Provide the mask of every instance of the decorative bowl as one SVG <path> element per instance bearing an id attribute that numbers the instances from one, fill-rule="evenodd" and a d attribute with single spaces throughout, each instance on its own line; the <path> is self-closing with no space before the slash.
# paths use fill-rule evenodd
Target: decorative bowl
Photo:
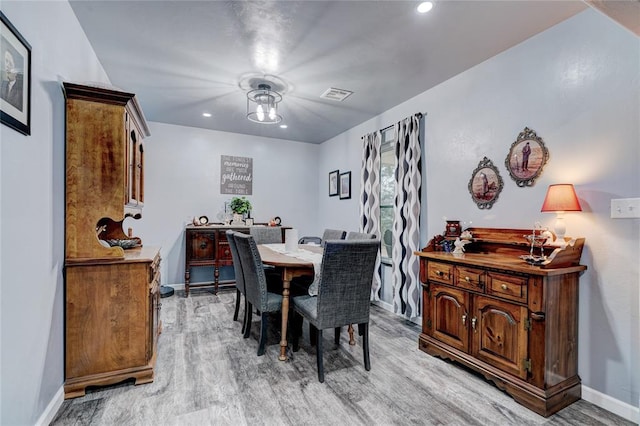
<path id="1" fill-rule="evenodd" d="M 124 249 L 128 249 L 136 247 L 138 245 L 138 241 L 134 239 L 108 239 L 107 242 L 110 246 L 119 246 L 123 248 Z"/>

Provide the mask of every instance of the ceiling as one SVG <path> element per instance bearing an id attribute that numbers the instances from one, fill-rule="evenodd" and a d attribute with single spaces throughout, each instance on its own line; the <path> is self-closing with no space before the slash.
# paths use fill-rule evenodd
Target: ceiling
<path id="1" fill-rule="evenodd" d="M 566 19 L 589 7 L 581 1 L 437 1 L 430 13 L 416 14 L 417 1 L 117 1 L 71 0 L 70 4 L 113 85 L 136 94 L 147 120 L 179 125 L 312 143 L 320 143 L 383 112 Z M 246 119 L 246 92 L 262 78 L 270 79 L 283 95 L 280 111 L 286 130 L 277 125 L 256 124 Z M 342 102 L 319 98 L 329 88 L 346 89 L 355 92 Z M 210 118 L 202 117 L 203 112 L 212 113 Z"/>

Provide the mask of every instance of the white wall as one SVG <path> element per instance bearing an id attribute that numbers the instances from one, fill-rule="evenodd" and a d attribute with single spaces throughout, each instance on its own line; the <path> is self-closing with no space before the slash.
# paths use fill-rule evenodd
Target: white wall
<path id="1" fill-rule="evenodd" d="M 361 139 L 363 134 L 382 128 L 416 112 L 426 112 L 424 179 L 423 218 L 423 245 L 430 236 L 444 232 L 444 216 L 482 227 L 506 227 L 531 228 L 536 221 L 553 228 L 554 215 L 539 213 L 547 186 L 553 183 L 574 183 L 584 211 L 565 215 L 569 235 L 587 237 L 581 262 L 589 267 L 580 280 L 579 373 L 585 386 L 618 400 L 638 422 L 638 409 L 640 376 L 637 364 L 640 357 L 638 301 L 640 245 L 640 220 L 612 220 L 609 216 L 610 198 L 640 197 L 640 127 L 640 39 L 595 11 L 588 10 L 562 23 L 412 99 L 324 143 L 320 162 L 319 179 L 335 168 L 359 170 Z M 535 130 L 550 151 L 550 159 L 534 187 L 520 188 L 513 182 L 503 164 L 510 146 L 526 125 Z M 504 181 L 504 189 L 491 210 L 478 210 L 466 188 L 472 172 L 485 155 L 497 166 Z M 325 185 L 321 185 L 319 210 L 320 216 L 342 221 L 344 226 L 358 224 L 356 202 L 344 203 L 321 195 Z M 359 192 L 359 184 L 355 183 L 352 191 Z"/>
<path id="2" fill-rule="evenodd" d="M 224 202 L 231 199 L 232 195 L 220 194 L 220 155 L 231 155 L 253 158 L 253 194 L 246 197 L 252 202 L 252 217 L 258 222 L 266 222 L 276 216 L 281 217 L 283 225 L 299 229 L 299 235 L 316 235 L 323 230 L 317 224 L 317 157 L 320 146 L 277 139 L 265 138 L 158 123 L 149 123 L 151 134 L 145 141 L 145 203 L 142 220 L 127 219 L 123 227 L 132 227 L 134 235 L 141 237 L 145 245 L 161 246 L 162 250 L 164 284 L 184 284 L 184 224 L 195 216 L 206 215 L 211 222 L 219 220 L 218 215 L 224 210 Z"/>
<path id="3" fill-rule="evenodd" d="M 23 2 L 2 0 L 2 11 L 32 47 L 31 136 L 26 136 L 0 125 L 1 248 L 0 371 L 0 425 L 33 425 L 63 385 L 63 285 L 62 274 L 64 241 L 64 100 L 61 84 L 62 80 L 109 82 L 105 74 L 67 2 Z"/>

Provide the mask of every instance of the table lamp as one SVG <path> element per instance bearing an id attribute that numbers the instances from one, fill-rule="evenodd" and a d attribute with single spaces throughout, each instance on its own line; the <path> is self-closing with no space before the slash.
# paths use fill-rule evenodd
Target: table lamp
<path id="1" fill-rule="evenodd" d="M 564 246 L 566 244 L 564 238 L 566 227 L 564 221 L 564 213 L 567 211 L 582 211 L 580 204 L 572 184 L 555 184 L 549 186 L 540 212 L 556 212 L 556 221 L 554 227 L 554 231 L 557 237 L 554 245 Z"/>

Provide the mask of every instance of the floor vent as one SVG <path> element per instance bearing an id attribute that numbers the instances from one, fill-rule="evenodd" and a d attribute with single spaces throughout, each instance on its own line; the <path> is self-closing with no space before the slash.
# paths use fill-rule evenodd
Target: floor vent
<path id="1" fill-rule="evenodd" d="M 346 90 L 335 88 L 328 88 L 320 97 L 322 98 L 337 101 L 342 101 L 352 94 L 354 92 Z"/>

